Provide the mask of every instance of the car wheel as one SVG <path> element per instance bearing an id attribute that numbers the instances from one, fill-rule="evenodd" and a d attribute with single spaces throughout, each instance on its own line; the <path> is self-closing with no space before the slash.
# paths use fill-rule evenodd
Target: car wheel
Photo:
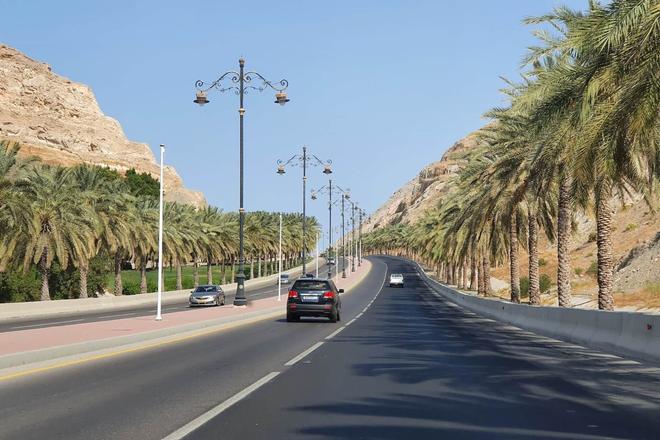
<path id="1" fill-rule="evenodd" d="M 341 321 L 341 316 L 339 308 L 337 311 L 337 320 L 338 322 Z"/>
<path id="2" fill-rule="evenodd" d="M 287 318 L 286 316 L 287 322 L 295 322 L 299 320 L 299 318 L 298 316 L 291 313 L 287 313 Z"/>
<path id="3" fill-rule="evenodd" d="M 220 305 L 223 306 L 225 305 L 226 299 L 224 295 L 223 294 L 222 300 Z"/>
<path id="4" fill-rule="evenodd" d="M 332 311 L 329 317 L 329 319 L 331 323 L 335 323 L 338 321 L 338 317 L 339 313 L 337 309 L 336 309 Z"/>

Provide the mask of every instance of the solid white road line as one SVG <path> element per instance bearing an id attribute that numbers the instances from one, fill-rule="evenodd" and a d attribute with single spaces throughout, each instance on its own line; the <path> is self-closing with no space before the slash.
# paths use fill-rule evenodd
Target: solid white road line
<path id="1" fill-rule="evenodd" d="M 344 329 L 345 329 L 345 326 L 342 326 L 332 333 L 325 338 L 326 340 L 330 340 L 331 339 L 339 333 Z"/>
<path id="2" fill-rule="evenodd" d="M 361 312 L 357 315 L 356 315 L 355 319 L 356 319 L 360 318 L 363 314 L 363 312 Z"/>
<path id="3" fill-rule="evenodd" d="M 162 440 L 178 440 L 183 438 L 212 419 L 226 410 L 259 388 L 267 383 L 281 373 L 279 372 L 271 372 L 262 378 L 218 405 L 177 430 L 166 437 Z"/>
<path id="4" fill-rule="evenodd" d="M 24 329 L 36 327 L 44 327 L 60 324 L 79 322 L 84 320 L 84 318 L 79 318 L 81 319 L 68 320 L 64 321 L 50 322 L 37 324 L 18 326 L 14 326 L 10 328 L 12 329 Z"/>
<path id="5" fill-rule="evenodd" d="M 352 324 L 356 319 L 357 318 L 353 318 L 353 319 L 349 321 L 346 325 L 347 326 Z"/>
<path id="6" fill-rule="evenodd" d="M 284 364 L 286 366 L 292 366 L 315 350 L 322 345 L 323 345 L 324 342 L 317 342 L 317 343 L 313 345 L 309 348 L 303 352 L 293 358 L 289 361 Z"/>

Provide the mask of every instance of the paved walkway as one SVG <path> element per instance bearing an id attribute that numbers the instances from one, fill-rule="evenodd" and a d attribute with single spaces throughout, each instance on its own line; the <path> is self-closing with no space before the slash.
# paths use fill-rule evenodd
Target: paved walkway
<path id="1" fill-rule="evenodd" d="M 21 330 L 0 334 L 0 356 L 9 355 L 55 347 L 88 342 L 157 331 L 170 328 L 180 327 L 188 329 L 193 324 L 226 319 L 230 321 L 240 320 L 240 316 L 249 314 L 251 318 L 262 313 L 266 315 L 279 310 L 284 313 L 287 294 L 287 288 L 283 285 L 281 302 L 274 297 L 250 301 L 247 307 L 242 308 L 229 305 L 218 307 L 200 308 L 192 313 L 188 311 L 182 311 L 163 314 L 163 321 L 155 321 L 153 316 L 134 317 L 112 320 L 56 326 L 51 327 Z M 335 279 L 337 287 L 345 289 L 348 294 L 351 288 L 366 277 L 371 265 L 367 260 L 363 260 L 362 266 L 356 268 L 356 272 L 347 271 L 347 278 L 341 278 Z"/>

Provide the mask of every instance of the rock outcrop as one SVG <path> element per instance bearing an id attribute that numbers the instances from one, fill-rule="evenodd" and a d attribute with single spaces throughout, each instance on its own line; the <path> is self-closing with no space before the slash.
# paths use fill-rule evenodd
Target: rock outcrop
<path id="1" fill-rule="evenodd" d="M 122 172 L 132 168 L 159 178 L 159 167 L 148 145 L 128 140 L 118 122 L 114 119 L 103 114 L 92 91 L 88 86 L 76 83 L 52 72 L 50 66 L 33 60 L 17 50 L 0 44 L 0 139 L 20 142 L 22 155 L 37 156 L 42 162 L 67 166 L 79 163 L 107 166 Z M 184 188 L 182 180 L 174 168 L 167 166 L 164 172 L 165 193 L 168 200 L 202 206 L 206 204 L 203 193 Z"/>
<path id="2" fill-rule="evenodd" d="M 386 203 L 370 216 L 369 220 L 364 226 L 364 231 L 369 231 L 379 227 L 401 223 L 413 223 L 427 210 L 436 206 L 441 199 L 449 194 L 454 188 L 453 181 L 458 175 L 460 171 L 468 162 L 471 156 L 478 153 L 481 147 L 476 133 L 472 133 L 454 144 L 442 157 L 439 161 L 429 164 L 415 177 L 394 193 Z"/>

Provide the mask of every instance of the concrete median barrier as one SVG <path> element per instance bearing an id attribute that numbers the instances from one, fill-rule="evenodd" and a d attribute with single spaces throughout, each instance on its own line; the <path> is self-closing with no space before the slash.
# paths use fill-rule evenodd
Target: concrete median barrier
<path id="1" fill-rule="evenodd" d="M 592 310 L 568 308 L 533 306 L 511 303 L 497 299 L 479 297 L 462 293 L 443 284 L 429 277 L 421 266 L 416 263 L 423 278 L 429 287 L 447 299 L 475 313 L 500 321 L 546 336 L 570 342 L 622 356 L 660 364 L 660 315 L 634 312 Z"/>

